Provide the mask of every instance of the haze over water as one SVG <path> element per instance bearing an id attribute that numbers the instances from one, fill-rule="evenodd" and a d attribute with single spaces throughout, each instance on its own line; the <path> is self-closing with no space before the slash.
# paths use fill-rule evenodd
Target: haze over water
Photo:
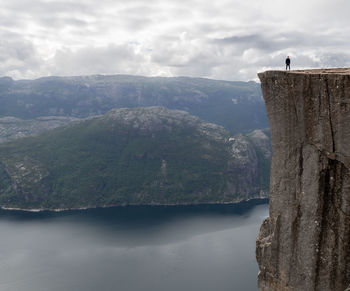
<path id="1" fill-rule="evenodd" d="M 148 290 L 153 291 L 245 291 L 256 290 L 257 265 L 255 259 L 255 239 L 262 220 L 269 212 L 266 204 L 253 207 L 250 203 L 237 206 L 222 205 L 214 206 L 160 207 L 126 207 L 57 213 L 35 213 L 0 211 L 0 290 L 5 291 L 61 291 L 66 290 L 83 291 L 107 291 L 111 290 L 126 291 Z"/>

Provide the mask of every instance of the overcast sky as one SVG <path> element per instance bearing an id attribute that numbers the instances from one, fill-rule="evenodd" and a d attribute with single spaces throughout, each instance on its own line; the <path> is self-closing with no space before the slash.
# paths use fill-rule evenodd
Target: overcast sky
<path id="1" fill-rule="evenodd" d="M 231 80 L 255 80 L 257 71 L 272 69 L 283 69 L 286 55 L 290 55 L 292 59 L 292 68 L 321 67 L 341 67 L 350 66 L 350 1 L 346 0 L 185 0 L 0 0 L 0 75 L 19 79 L 55 75 L 126 74 L 154 76 L 189 76 Z"/>

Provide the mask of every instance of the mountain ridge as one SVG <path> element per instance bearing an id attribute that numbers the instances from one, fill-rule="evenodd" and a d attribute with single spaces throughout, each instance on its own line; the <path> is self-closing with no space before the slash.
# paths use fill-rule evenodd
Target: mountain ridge
<path id="1" fill-rule="evenodd" d="M 205 122 L 183 111 L 171 110 L 161 107 L 143 107 L 130 109 L 114 109 L 102 116 L 72 123 L 41 134 L 35 137 L 28 137 L 0 145 L 1 178 L 0 204 L 6 208 L 49 209 L 99 207 L 113 205 L 137 204 L 139 205 L 174 204 L 229 203 L 254 198 L 266 198 L 266 181 L 262 181 L 259 175 L 257 150 L 247 137 L 238 134 L 232 141 L 230 133 L 221 126 Z"/>
<path id="2" fill-rule="evenodd" d="M 45 77 L 33 80 L 13 80 L 6 77 L 0 79 L 0 101 L 3 105 L 0 109 L 0 117 L 11 116 L 23 119 L 32 119 L 42 116 L 66 116 L 82 118 L 103 114 L 114 108 L 160 106 L 172 109 L 184 110 L 206 121 L 222 125 L 232 133 L 248 132 L 258 128 L 267 128 L 268 124 L 260 88 L 258 84 L 253 82 L 237 82 L 185 77 L 148 77 L 124 75 L 96 75 L 92 76 L 58 77 Z"/>

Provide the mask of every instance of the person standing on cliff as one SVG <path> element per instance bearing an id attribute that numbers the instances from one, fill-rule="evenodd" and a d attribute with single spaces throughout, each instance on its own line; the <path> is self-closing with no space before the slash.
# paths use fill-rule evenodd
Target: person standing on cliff
<path id="1" fill-rule="evenodd" d="M 288 55 L 285 61 L 286 65 L 286 70 L 289 69 L 290 71 L 290 65 L 291 61 L 289 56 Z"/>

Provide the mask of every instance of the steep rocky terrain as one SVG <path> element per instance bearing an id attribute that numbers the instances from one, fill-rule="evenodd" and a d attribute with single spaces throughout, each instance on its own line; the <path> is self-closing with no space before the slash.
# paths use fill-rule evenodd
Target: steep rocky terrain
<path id="1" fill-rule="evenodd" d="M 269 71 L 259 74 L 270 122 L 273 151 L 270 192 L 270 215 L 262 224 L 257 241 L 256 253 L 260 271 L 258 280 L 259 290 L 264 291 L 331 291 L 344 291 L 350 284 L 350 119 L 350 69 L 329 69 L 331 70 L 283 71 Z"/>
<path id="2" fill-rule="evenodd" d="M 221 126 L 205 122 L 183 111 L 171 110 L 161 107 L 141 107 L 132 109 L 113 109 L 105 115 L 76 122 L 48 131 L 37 136 L 19 139 L 0 145 L 0 206 L 5 207 L 48 209 L 89 207 L 128 204 L 170 204 L 236 202 L 246 199 L 267 197 L 267 181 L 261 174 L 269 164 L 269 147 L 267 135 L 259 129 L 246 136 L 240 134 L 233 136 Z"/>
<path id="3" fill-rule="evenodd" d="M 176 78 L 155 78 L 121 75 L 108 76 L 96 75 L 94 76 L 62 77 L 49 77 L 32 80 L 23 80 L 15 81 L 8 77 L 0 78 L 0 117 L 12 116 L 23 119 L 32 119 L 44 116 L 62 116 L 85 117 L 103 114 L 114 108 L 125 108 L 147 106 L 159 106 L 186 111 L 206 121 L 215 123 L 223 126 L 233 134 L 251 131 L 257 129 L 267 128 L 268 124 L 263 100 L 261 96 L 260 86 L 253 82 L 234 82 L 195 78 L 180 77 Z"/>

